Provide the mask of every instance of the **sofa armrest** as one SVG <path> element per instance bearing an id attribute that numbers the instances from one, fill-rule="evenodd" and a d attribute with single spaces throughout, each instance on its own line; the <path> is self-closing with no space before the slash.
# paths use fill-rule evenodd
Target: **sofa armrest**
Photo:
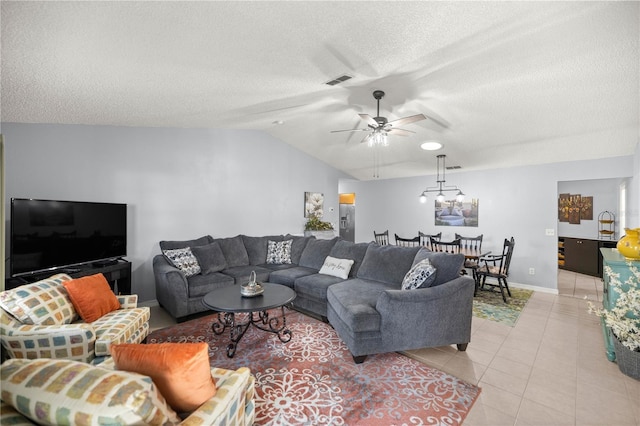
<path id="1" fill-rule="evenodd" d="M 216 395 L 207 401 L 185 419 L 181 424 L 186 425 L 196 424 L 219 425 L 252 425 L 255 417 L 254 385 L 255 381 L 248 368 L 242 367 L 235 371 L 216 368 L 211 368 L 211 373 L 215 380 L 217 389 Z"/>
<path id="2" fill-rule="evenodd" d="M 189 299 L 188 282 L 183 272 L 174 266 L 162 255 L 156 255 L 153 260 L 153 268 L 155 280 L 156 294 L 156 298 L 160 304 L 170 312 L 176 313 L 178 309 L 176 301 L 184 301 Z"/>
<path id="3" fill-rule="evenodd" d="M 132 295 L 117 295 L 118 302 L 120 303 L 121 309 L 130 309 L 137 308 L 138 297 L 137 293 Z"/>
<path id="4" fill-rule="evenodd" d="M 413 339 L 419 341 L 430 342 L 431 345 L 459 343 L 466 343 L 470 341 L 471 324 L 475 283 L 473 279 L 467 276 L 461 276 L 438 286 L 411 290 L 384 290 L 377 299 L 376 309 L 381 315 L 381 331 L 385 339 L 401 342 Z"/>

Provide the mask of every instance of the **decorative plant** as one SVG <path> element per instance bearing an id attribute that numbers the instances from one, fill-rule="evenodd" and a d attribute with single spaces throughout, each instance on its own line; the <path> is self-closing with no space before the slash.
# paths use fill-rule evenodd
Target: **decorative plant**
<path id="1" fill-rule="evenodd" d="M 333 226 L 330 222 L 326 222 L 321 220 L 321 215 L 315 214 L 311 214 L 305 224 L 305 231 L 317 231 L 334 230 Z"/>
<path id="2" fill-rule="evenodd" d="M 640 272 L 636 266 L 629 266 L 632 274 L 623 284 L 620 280 L 620 273 L 614 273 L 610 266 L 605 266 L 605 272 L 609 279 L 609 287 L 615 289 L 619 295 L 614 306 L 610 311 L 602 308 L 597 308 L 589 301 L 589 313 L 593 313 L 602 318 L 606 326 L 609 327 L 615 336 L 624 346 L 633 351 L 640 352 Z M 624 292 L 622 288 L 628 285 L 628 290 Z"/>

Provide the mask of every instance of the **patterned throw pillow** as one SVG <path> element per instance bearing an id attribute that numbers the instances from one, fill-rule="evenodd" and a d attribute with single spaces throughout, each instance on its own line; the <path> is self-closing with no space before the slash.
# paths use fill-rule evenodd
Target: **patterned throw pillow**
<path id="1" fill-rule="evenodd" d="M 139 374 L 102 368 L 77 361 L 41 358 L 43 359 L 9 359 L 2 364 L 2 399 L 22 414 L 38 424 L 47 425 L 74 424 L 94 425 L 103 424 L 177 424 L 180 420 L 176 414 L 168 405 L 151 378 Z"/>
<path id="2" fill-rule="evenodd" d="M 67 293 L 62 283 L 72 278 L 65 274 L 58 274 L 43 280 L 0 293 L 0 306 L 23 324 L 36 325 L 53 325 L 70 324 L 77 318 L 77 314 Z"/>
<path id="3" fill-rule="evenodd" d="M 266 264 L 291 264 L 291 249 L 293 240 L 288 240 L 284 241 L 268 241 Z"/>
<path id="4" fill-rule="evenodd" d="M 163 250 L 163 253 L 172 264 L 179 269 L 188 277 L 201 273 L 201 268 L 196 257 L 194 255 L 189 247 L 184 248 L 167 250 Z"/>
<path id="5" fill-rule="evenodd" d="M 429 259 L 424 259 L 416 264 L 408 271 L 403 280 L 402 285 L 402 290 L 409 290 L 428 287 L 432 285 L 436 278 L 436 268 L 431 265 Z"/>

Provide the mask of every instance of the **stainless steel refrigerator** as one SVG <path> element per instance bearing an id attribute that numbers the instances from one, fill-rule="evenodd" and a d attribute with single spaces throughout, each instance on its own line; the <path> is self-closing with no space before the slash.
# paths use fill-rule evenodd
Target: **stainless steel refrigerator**
<path id="1" fill-rule="evenodd" d="M 339 218 L 340 216 L 339 232 L 339 236 L 348 241 L 355 242 L 355 204 L 339 204 Z"/>

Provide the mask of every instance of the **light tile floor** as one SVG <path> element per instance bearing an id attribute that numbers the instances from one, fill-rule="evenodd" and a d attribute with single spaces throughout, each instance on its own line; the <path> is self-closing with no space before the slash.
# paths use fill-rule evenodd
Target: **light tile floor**
<path id="1" fill-rule="evenodd" d="M 640 382 L 622 374 L 615 363 L 610 362 L 606 357 L 599 318 L 588 313 L 585 298 L 595 301 L 602 301 L 602 284 L 600 279 L 560 270 L 558 277 L 559 295 L 534 292 L 514 327 L 473 317 L 471 342 L 465 352 L 458 352 L 453 346 L 412 351 L 412 357 L 481 387 L 482 391 L 464 423 L 471 426 L 534 425 L 593 425 L 640 426 Z M 158 306 L 152 308 L 151 321 L 152 330 L 176 323 Z"/>

